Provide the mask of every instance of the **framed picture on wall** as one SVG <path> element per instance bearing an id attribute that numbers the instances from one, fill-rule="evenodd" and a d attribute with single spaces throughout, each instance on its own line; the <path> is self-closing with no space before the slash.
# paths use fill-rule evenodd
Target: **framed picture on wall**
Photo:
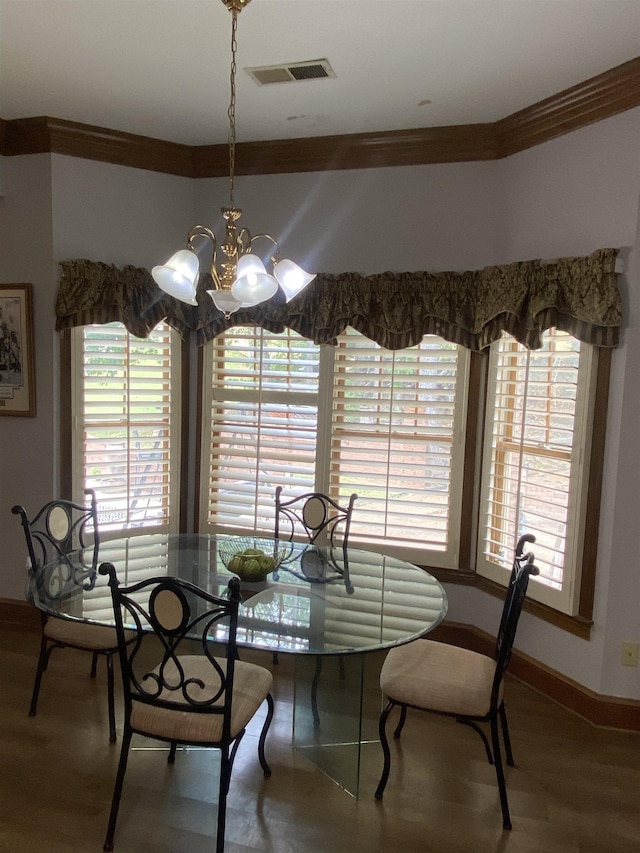
<path id="1" fill-rule="evenodd" d="M 0 415 L 33 417 L 36 413 L 35 396 L 34 346 L 31 288 L 31 284 L 0 284 Z"/>

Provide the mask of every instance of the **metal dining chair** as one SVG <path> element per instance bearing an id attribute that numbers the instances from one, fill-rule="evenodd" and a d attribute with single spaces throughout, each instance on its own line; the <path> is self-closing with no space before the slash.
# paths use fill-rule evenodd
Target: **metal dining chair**
<path id="1" fill-rule="evenodd" d="M 47 502 L 30 520 L 23 506 L 13 505 L 12 512 L 20 516 L 27 547 L 29 568 L 38 582 L 38 573 L 43 566 L 56 560 L 60 561 L 59 571 L 48 579 L 48 597 L 63 593 L 68 583 L 95 583 L 96 578 L 99 541 L 97 503 L 94 490 L 86 488 L 85 493 L 90 499 L 89 505 L 85 506 L 63 499 Z M 41 609 L 41 643 L 29 714 L 35 716 L 37 708 L 42 677 L 47 668 L 52 651 L 57 648 L 68 648 L 91 652 L 92 658 L 91 677 L 96 678 L 98 656 L 104 656 L 107 664 L 109 730 L 111 743 L 116 741 L 113 658 L 117 653 L 117 637 L 115 629 L 46 615 Z M 64 559 L 71 551 L 87 549 L 87 560 L 79 564 Z"/>
<path id="2" fill-rule="evenodd" d="M 283 486 L 277 486 L 275 494 L 275 537 L 291 541 L 301 530 L 311 544 L 327 544 L 333 546 L 340 544 L 347 547 L 354 504 L 358 496 L 353 492 L 346 506 L 341 505 L 330 497 L 320 492 L 309 492 L 284 500 L 282 498 Z"/>
<path id="3" fill-rule="evenodd" d="M 475 730 L 482 739 L 489 763 L 495 765 L 504 828 L 510 830 L 511 824 L 500 744 L 499 725 L 502 731 L 507 764 L 514 765 L 504 700 L 504 675 L 511 658 L 513 644 L 530 577 L 539 573 L 532 553 L 524 553 L 525 544 L 536 542 L 533 534 L 525 534 L 518 540 L 506 594 L 493 657 L 444 643 L 422 639 L 391 649 L 387 655 L 380 674 L 380 687 L 387 700 L 379 721 L 379 731 L 384 760 L 383 771 L 374 797 L 381 800 L 390 774 L 391 752 L 386 732 L 387 721 L 394 708 L 400 707 L 400 718 L 393 737 L 399 738 L 406 720 L 408 708 L 449 716 Z M 491 745 L 481 727 L 481 723 L 489 723 Z"/>
<path id="4" fill-rule="evenodd" d="M 216 748 L 221 752 L 216 853 L 222 853 L 224 849 L 227 798 L 235 755 L 249 723 L 265 700 L 268 706 L 258 743 L 258 755 L 265 777 L 272 775 L 265 757 L 265 741 L 275 711 L 271 692 L 272 674 L 261 666 L 238 660 L 236 640 L 240 587 L 239 578 L 229 580 L 228 597 L 217 597 L 189 582 L 173 577 L 156 577 L 127 586 L 120 585 L 114 565 L 106 562 L 99 567 L 100 574 L 108 574 L 118 637 L 125 710 L 121 750 L 104 849 L 113 850 L 116 825 L 131 741 L 134 733 L 170 743 L 168 762 L 174 763 L 178 743 Z M 224 637 L 224 652 L 219 658 L 214 652 L 220 653 L 221 630 Z M 131 643 L 128 634 L 132 629 L 136 639 Z"/>
<path id="5" fill-rule="evenodd" d="M 358 497 L 356 493 L 351 494 L 347 505 L 342 505 L 330 497 L 320 492 L 309 492 L 284 500 L 282 499 L 283 487 L 278 485 L 275 492 L 275 538 L 292 541 L 298 532 L 307 537 L 310 544 L 328 545 L 332 548 L 342 547 L 344 555 L 343 564 L 347 573 L 345 580 L 349 592 L 347 549 L 354 504 Z M 320 721 L 317 704 L 317 690 L 322 668 L 322 657 L 317 656 L 314 676 L 311 687 L 311 703 L 314 726 L 319 727 Z M 344 658 L 341 654 L 339 658 L 340 676 L 344 678 Z M 279 660 L 277 652 L 272 654 L 273 663 L 277 664 Z"/>

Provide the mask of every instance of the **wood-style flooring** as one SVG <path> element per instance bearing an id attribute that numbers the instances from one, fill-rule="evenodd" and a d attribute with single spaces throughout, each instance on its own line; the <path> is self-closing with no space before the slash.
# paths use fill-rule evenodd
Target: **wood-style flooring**
<path id="1" fill-rule="evenodd" d="M 514 830 L 503 832 L 494 769 L 487 763 L 477 734 L 447 719 L 411 712 L 400 742 L 394 742 L 391 775 L 383 801 L 377 802 L 373 795 L 381 768 L 380 745 L 370 745 L 364 751 L 360 800 L 355 800 L 291 749 L 292 665 L 283 655 L 274 670 L 276 713 L 266 750 L 274 774 L 265 780 L 258 764 L 256 747 L 260 721 L 254 721 L 239 750 L 231 785 L 227 820 L 226 853 L 397 853 L 640 853 L 640 734 L 598 729 L 510 678 L 506 694 L 516 766 L 506 771 Z M 0 852 L 5 853 L 98 853 L 102 850 L 119 750 L 108 742 L 105 663 L 94 680 L 89 679 L 89 655 L 66 650 L 55 652 L 44 678 L 37 717 L 29 718 L 28 710 L 39 639 L 37 633 L 0 625 Z M 138 749 L 130 755 L 115 843 L 117 853 L 211 853 L 215 846 L 215 776 L 218 764 L 208 750 L 179 751 L 173 768 L 166 763 L 166 749 Z M 380 703 L 370 685 L 368 700 Z M 269 655 L 259 661 L 272 667 Z"/>

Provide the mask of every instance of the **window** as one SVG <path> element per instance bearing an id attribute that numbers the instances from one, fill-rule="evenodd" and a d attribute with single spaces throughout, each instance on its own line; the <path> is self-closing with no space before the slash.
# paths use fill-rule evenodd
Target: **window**
<path id="1" fill-rule="evenodd" d="M 180 340 L 166 325 L 160 325 L 145 339 L 135 338 L 119 323 L 74 328 L 72 335 L 73 494 L 80 497 L 84 488 L 95 488 L 98 502 L 100 528 L 104 531 L 139 527 L 169 530 L 178 526 L 180 403 L 179 386 Z"/>
<path id="2" fill-rule="evenodd" d="M 594 377 L 593 350 L 567 334 L 555 330 L 545 334 L 543 349 L 530 352 L 506 336 L 493 345 L 490 359 L 483 473 L 478 571 L 489 578 L 503 582 L 511 563 L 513 543 L 522 532 L 528 531 L 536 534 L 535 555 L 541 576 L 532 578 L 528 595 L 567 613 L 576 613 L 584 524 Z"/>
<path id="3" fill-rule="evenodd" d="M 341 337 L 334 354 L 332 398 L 326 402 L 332 413 L 330 428 L 330 493 L 345 502 L 353 491 L 359 496 L 352 522 L 351 536 L 372 546 L 385 545 L 385 552 L 395 552 L 412 561 L 447 566 L 457 566 L 464 444 L 463 422 L 468 352 L 435 336 L 426 336 L 418 347 L 388 352 L 351 329 Z"/>
<path id="4" fill-rule="evenodd" d="M 203 431 L 210 439 L 203 455 L 202 526 L 209 529 L 240 532 L 248 530 L 273 531 L 274 489 L 281 484 L 288 496 L 318 489 L 344 504 L 354 490 L 358 495 L 350 538 L 418 562 L 449 566 L 457 565 L 463 455 L 464 407 L 468 353 L 431 335 L 417 347 L 396 352 L 387 352 L 352 330 L 340 337 L 338 348 L 316 346 L 290 331 L 278 336 L 256 328 L 238 328 L 212 342 L 207 349 L 204 387 L 206 420 Z"/>
<path id="5" fill-rule="evenodd" d="M 273 533 L 275 488 L 280 484 L 293 494 L 313 490 L 315 479 L 317 436 L 319 375 L 319 347 L 289 331 L 281 335 L 273 335 L 259 328 L 235 328 L 208 345 L 203 396 L 205 417 L 203 434 L 210 437 L 203 456 L 201 507 L 201 527 L 225 532 L 255 530 Z"/>

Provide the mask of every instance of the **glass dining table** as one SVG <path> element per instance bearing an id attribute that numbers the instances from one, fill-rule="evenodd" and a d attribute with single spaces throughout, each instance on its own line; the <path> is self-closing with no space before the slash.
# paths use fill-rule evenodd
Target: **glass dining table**
<path id="1" fill-rule="evenodd" d="M 292 655 L 294 678 L 292 747 L 355 797 L 359 796 L 361 759 L 364 744 L 377 741 L 377 722 L 381 700 L 378 688 L 375 707 L 366 715 L 364 706 L 367 663 L 372 654 L 426 635 L 442 621 L 447 611 L 447 595 L 438 581 L 426 571 L 399 559 L 368 550 L 335 548 L 290 542 L 277 544 L 284 549 L 284 560 L 263 582 L 241 584 L 242 601 L 238 622 L 238 646 L 272 653 L 274 662 L 282 655 Z M 25 595 L 36 607 L 54 616 L 103 625 L 115 624 L 107 579 L 96 571 L 101 562 L 112 562 L 123 586 L 151 577 L 178 576 L 214 594 L 223 594 L 233 573 L 221 562 L 220 545 L 233 537 L 202 534 L 141 534 L 101 541 L 95 561 L 92 548 L 67 554 L 29 577 Z"/>

